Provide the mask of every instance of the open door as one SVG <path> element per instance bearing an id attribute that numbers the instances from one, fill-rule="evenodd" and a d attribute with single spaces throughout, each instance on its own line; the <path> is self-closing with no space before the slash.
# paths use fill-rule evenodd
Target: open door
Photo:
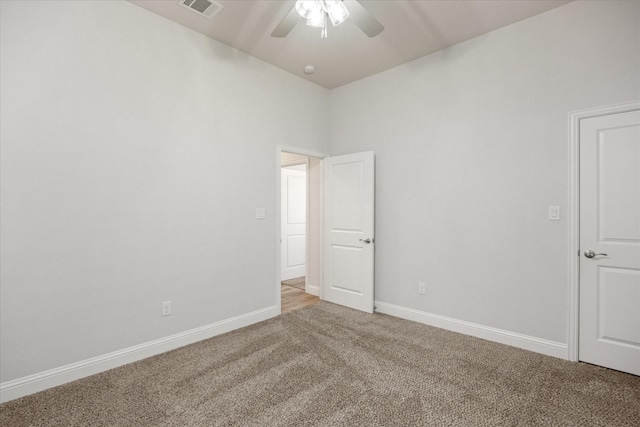
<path id="1" fill-rule="evenodd" d="M 374 307 L 374 152 L 363 152 L 324 159 L 324 265 L 323 298 L 327 301 L 371 313 Z"/>

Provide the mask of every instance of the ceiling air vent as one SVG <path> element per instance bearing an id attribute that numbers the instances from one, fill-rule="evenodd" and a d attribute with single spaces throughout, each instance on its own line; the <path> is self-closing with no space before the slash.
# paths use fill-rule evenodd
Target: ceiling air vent
<path id="1" fill-rule="evenodd" d="M 220 11 L 224 6 L 214 1 L 206 0 L 180 0 L 178 4 L 186 8 L 199 15 L 206 17 L 210 19 Z"/>

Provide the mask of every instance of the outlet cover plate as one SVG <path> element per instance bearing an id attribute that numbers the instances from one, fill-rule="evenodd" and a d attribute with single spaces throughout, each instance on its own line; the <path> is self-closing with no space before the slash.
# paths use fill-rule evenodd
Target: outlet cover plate
<path id="1" fill-rule="evenodd" d="M 421 282 L 419 282 L 418 285 L 418 294 L 423 295 L 427 294 L 426 293 L 426 284 Z"/>
<path id="2" fill-rule="evenodd" d="M 168 316 L 172 314 L 172 312 L 171 301 L 164 301 L 162 304 L 162 316 Z"/>

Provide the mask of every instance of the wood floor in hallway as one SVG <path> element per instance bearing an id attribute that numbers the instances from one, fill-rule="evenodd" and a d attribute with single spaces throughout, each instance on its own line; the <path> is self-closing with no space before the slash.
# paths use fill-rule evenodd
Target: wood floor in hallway
<path id="1" fill-rule="evenodd" d="M 281 312 L 282 314 L 316 304 L 321 300 L 318 297 L 304 292 L 305 291 L 292 286 L 281 285 Z"/>

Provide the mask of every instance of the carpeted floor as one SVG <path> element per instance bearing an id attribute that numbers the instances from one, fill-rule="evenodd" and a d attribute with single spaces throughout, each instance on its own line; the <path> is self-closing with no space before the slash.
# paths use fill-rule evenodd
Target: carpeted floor
<path id="1" fill-rule="evenodd" d="M 0 408 L 0 426 L 397 426 L 640 426 L 640 377 L 581 363 L 574 363 L 380 314 L 368 314 L 322 302 L 313 306 L 151 358 L 4 404 Z"/>

